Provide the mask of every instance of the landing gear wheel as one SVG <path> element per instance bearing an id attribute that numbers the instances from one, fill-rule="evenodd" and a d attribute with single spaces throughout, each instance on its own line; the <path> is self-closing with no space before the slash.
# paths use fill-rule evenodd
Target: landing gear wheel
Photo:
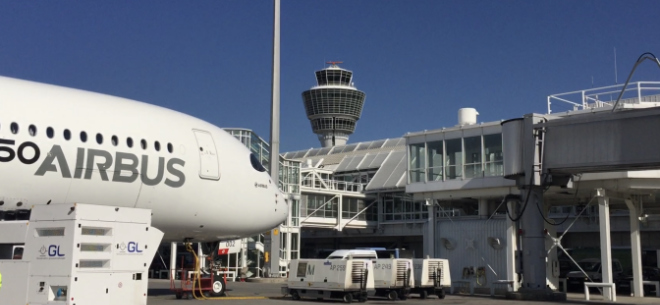
<path id="1" fill-rule="evenodd" d="M 444 299 L 445 297 L 445 291 L 443 290 L 439 290 L 441 291 L 437 292 L 437 295 L 439 299 Z"/>
<path id="2" fill-rule="evenodd" d="M 429 297 L 428 296 L 429 294 L 427 290 L 422 290 L 419 294 L 421 299 L 425 299 Z"/>
<path id="3" fill-rule="evenodd" d="M 353 299 L 353 297 L 352 293 L 345 293 L 343 297 L 343 301 L 346 303 L 352 303 Z"/>
<path id="4" fill-rule="evenodd" d="M 291 294 L 292 299 L 295 300 L 300 300 L 301 298 L 298 292 L 296 291 L 292 291 Z"/>
<path id="5" fill-rule="evenodd" d="M 387 295 L 388 300 L 396 300 L 398 297 L 398 293 L 396 291 L 392 290 L 393 291 L 390 291 Z"/>
<path id="6" fill-rule="evenodd" d="M 214 280 L 212 287 L 211 294 L 214 296 L 222 296 L 225 294 L 226 284 L 223 280 Z"/>
<path id="7" fill-rule="evenodd" d="M 182 293 L 176 293 L 175 295 L 176 299 L 182 299 L 183 296 Z"/>

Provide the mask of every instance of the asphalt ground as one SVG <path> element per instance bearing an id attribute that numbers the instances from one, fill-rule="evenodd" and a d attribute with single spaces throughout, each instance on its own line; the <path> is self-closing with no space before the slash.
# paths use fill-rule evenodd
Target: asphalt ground
<path id="1" fill-rule="evenodd" d="M 281 288 L 286 284 L 280 283 L 232 282 L 228 282 L 226 296 L 216 300 L 180 300 L 176 299 L 173 292 L 169 290 L 170 284 L 169 280 L 157 280 L 151 279 L 149 282 L 148 305 L 173 305 L 177 304 L 184 305 L 191 302 L 209 304 L 207 305 L 218 304 L 283 305 L 294 304 L 300 305 L 309 304 L 344 304 L 339 300 L 327 300 L 319 301 L 312 299 L 293 300 L 289 297 L 282 297 Z M 567 301 L 561 302 L 530 301 L 508 300 L 502 296 L 476 295 L 472 296 L 460 294 L 452 295 L 447 295 L 445 299 L 439 300 L 436 296 L 431 296 L 427 299 L 420 299 L 414 294 L 407 300 L 390 301 L 383 298 L 372 297 L 365 304 L 407 304 L 411 305 L 420 304 L 455 304 L 476 305 L 541 304 L 612 304 L 611 302 L 605 301 L 601 295 L 591 293 L 591 301 L 586 301 L 583 293 L 567 293 Z M 618 295 L 616 304 L 660 304 L 660 298 L 654 297 L 637 298 L 624 295 Z"/>

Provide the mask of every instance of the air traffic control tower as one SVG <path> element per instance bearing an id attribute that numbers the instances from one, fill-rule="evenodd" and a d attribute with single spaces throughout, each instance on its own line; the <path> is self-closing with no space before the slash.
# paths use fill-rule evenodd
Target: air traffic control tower
<path id="1" fill-rule="evenodd" d="M 352 80 L 353 73 L 336 65 L 343 62 L 327 62 L 331 65 L 328 68 L 315 72 L 318 85 L 302 93 L 304 103 L 308 119 L 310 120 L 313 132 L 317 134 L 322 146 L 327 147 L 338 145 L 345 145 L 349 136 L 354 132 L 357 120 L 360 118 L 366 95 L 365 93 L 356 89 Z"/>

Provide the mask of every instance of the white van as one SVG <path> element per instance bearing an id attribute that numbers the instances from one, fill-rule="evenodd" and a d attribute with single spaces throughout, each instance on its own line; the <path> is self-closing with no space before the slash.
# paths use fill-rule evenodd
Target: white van
<path id="1" fill-rule="evenodd" d="M 375 250 L 350 249 L 346 250 L 336 250 L 329 255 L 326 259 L 342 259 L 347 260 L 349 255 L 354 259 L 370 259 L 374 260 L 378 258 L 377 254 Z"/>

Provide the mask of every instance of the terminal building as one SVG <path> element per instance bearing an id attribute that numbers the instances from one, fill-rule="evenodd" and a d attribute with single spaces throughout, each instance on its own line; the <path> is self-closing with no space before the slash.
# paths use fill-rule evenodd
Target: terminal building
<path id="1" fill-rule="evenodd" d="M 318 102 L 309 91 L 303 92 L 303 100 L 314 132 L 318 134 L 322 147 L 281 153 L 280 187 L 289 195 L 290 218 L 279 229 L 281 235 L 280 264 L 282 272 L 286 272 L 288 261 L 297 258 L 321 257 L 334 249 L 364 247 L 406 248 L 417 257 L 431 256 L 450 259 L 452 279 L 471 280 L 476 287 L 487 288 L 497 280 L 520 280 L 514 261 L 515 252 L 519 248 L 521 231 L 511 216 L 516 214 L 516 206 L 504 202 L 504 196 L 521 194 L 515 182 L 504 177 L 506 154 L 516 154 L 515 148 L 505 146 L 502 137 L 502 121 L 478 122 L 477 110 L 470 108 L 458 109 L 458 121 L 444 123 L 450 127 L 429 126 L 429 130 L 407 133 L 400 137 L 355 143 L 338 142 L 336 132 L 334 145 L 326 140 L 333 135 L 313 122 L 320 112 L 310 112 L 310 105 Z M 561 246 L 576 259 L 599 258 L 600 240 L 603 220 L 599 218 L 599 202 L 596 195 L 598 188 L 609 192 L 609 226 L 613 259 L 619 259 L 627 273 L 632 267 L 631 258 L 632 226 L 639 224 L 643 266 L 659 267 L 658 250 L 660 246 L 660 203 L 656 195 L 660 185 L 660 170 L 630 170 L 574 175 L 567 185 L 548 187 L 543 194 L 543 205 L 528 207 L 542 214 L 546 222 L 549 277 L 564 277 L 571 264 L 561 249 L 554 245 L 550 236 L 560 237 Z M 585 116 L 612 110 L 614 100 L 602 100 L 620 91 L 622 86 L 611 86 L 548 96 L 548 115 L 558 118 Z M 625 110 L 660 106 L 659 83 L 632 83 L 620 103 Z M 267 162 L 268 144 L 248 129 L 227 129 Z M 347 96 L 354 101 L 339 105 L 364 104 L 364 93 Z M 635 201 L 639 208 L 631 214 L 626 201 Z M 330 120 L 332 127 L 344 109 L 340 106 L 336 110 L 337 116 Z M 324 78 L 322 71 L 316 73 L 319 86 Z M 346 71 L 333 64 L 328 71 Z M 352 74 L 341 74 L 338 78 L 351 80 Z M 323 118 L 335 115 L 325 110 Z M 548 284 L 554 288 L 558 283 L 554 281 Z M 522 112 L 511 117 L 522 117 Z"/>

